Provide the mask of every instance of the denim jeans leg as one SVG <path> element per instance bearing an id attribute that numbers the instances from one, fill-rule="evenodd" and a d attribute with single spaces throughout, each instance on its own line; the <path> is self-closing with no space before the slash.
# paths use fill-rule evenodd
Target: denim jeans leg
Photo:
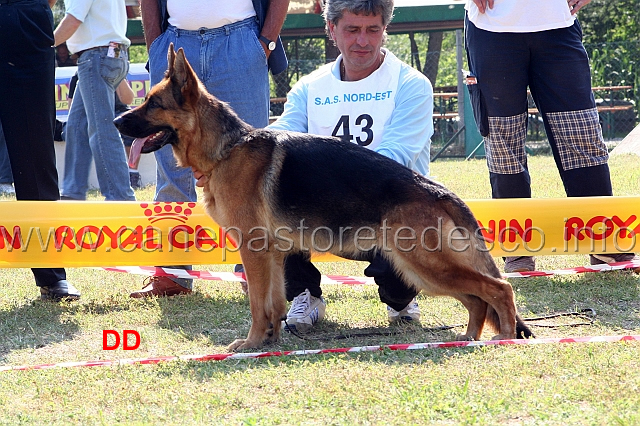
<path id="1" fill-rule="evenodd" d="M 107 201 L 135 201 L 135 196 L 130 184 L 126 155 L 120 134 L 113 124 L 115 103 L 115 89 L 125 76 L 128 71 L 128 61 L 126 57 L 115 58 L 107 57 L 107 48 L 98 48 L 84 53 L 78 62 L 78 88 L 81 93 L 87 115 L 89 142 L 94 159 L 97 176 L 101 191 Z"/>
<path id="2" fill-rule="evenodd" d="M 191 169 L 178 167 L 174 158 L 171 146 L 165 146 L 154 153 L 157 165 L 156 180 L 156 190 L 154 201 L 165 202 L 197 201 L 195 182 Z M 149 63 L 150 83 L 152 87 L 161 81 L 168 66 L 167 61 L 167 54 L 169 43 L 173 42 L 176 50 L 181 47 L 191 53 L 191 47 L 182 44 L 183 38 L 179 42 L 174 31 L 168 30 L 155 39 L 149 49 Z M 193 289 L 193 279 L 171 278 L 174 282 L 187 289 Z M 193 269 L 190 265 L 164 266 L 170 268 L 181 268 L 187 270 Z"/>
<path id="3" fill-rule="evenodd" d="M 235 28 L 227 34 L 211 36 L 204 47 L 204 71 L 200 77 L 208 91 L 221 100 L 228 103 L 241 119 L 253 126 L 259 128 L 268 126 L 270 94 L 267 59 L 259 40 L 259 30 L 257 22 L 251 21 L 243 25 Z"/>
<path id="4" fill-rule="evenodd" d="M 93 157 L 89 143 L 87 124 L 87 117 L 81 92 L 77 90 L 73 99 L 66 126 L 65 149 L 65 163 L 64 176 L 62 186 L 62 196 L 78 200 L 85 200 L 88 188 L 88 184 L 91 162 Z"/>
<path id="5" fill-rule="evenodd" d="M 154 153 L 157 164 L 155 201 L 164 202 L 193 202 L 197 201 L 195 182 L 191 169 L 178 167 L 172 151 L 171 146 L 165 146 Z M 167 53 L 170 42 L 174 44 L 175 49 L 183 48 L 188 60 L 197 73 L 198 63 L 193 62 L 199 53 L 199 42 L 188 37 L 177 37 L 175 30 L 169 29 L 155 40 L 150 47 L 149 54 L 149 64 L 150 82 L 152 87 L 161 81 L 168 66 L 167 61 Z"/>
<path id="6" fill-rule="evenodd" d="M 178 166 L 174 157 L 171 145 L 167 145 L 154 152 L 157 164 L 156 175 L 156 191 L 154 200 L 160 202 L 183 202 L 188 201 L 193 202 L 197 201 L 195 181 L 192 170 L 188 168 Z"/>

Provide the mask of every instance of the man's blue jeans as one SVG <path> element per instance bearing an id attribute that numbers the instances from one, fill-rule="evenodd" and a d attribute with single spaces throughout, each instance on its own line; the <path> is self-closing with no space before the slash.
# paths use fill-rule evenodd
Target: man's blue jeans
<path id="1" fill-rule="evenodd" d="M 107 57 L 108 47 L 102 47 L 83 52 L 78 61 L 78 83 L 73 99 L 66 128 L 65 170 L 63 183 L 62 196 L 80 200 L 86 199 L 91 159 L 93 156 L 97 176 L 101 192 L 107 201 L 135 201 L 135 196 L 130 184 L 126 155 L 120 134 L 113 124 L 115 103 L 115 89 L 128 73 L 129 65 L 126 52 L 122 50 L 119 58 Z"/>
<path id="2" fill-rule="evenodd" d="M 170 43 L 174 44 L 174 49 L 183 48 L 188 61 L 209 92 L 219 99 L 228 103 L 243 120 L 255 127 L 265 127 L 268 123 L 270 97 L 267 58 L 258 39 L 259 33 L 258 25 L 254 17 L 215 29 L 183 30 L 171 26 L 150 45 L 149 60 L 150 82 L 152 86 L 161 81 L 168 67 L 167 54 Z M 197 201 L 194 178 L 191 169 L 178 167 L 172 153 L 171 146 L 166 146 L 155 152 L 157 164 L 157 176 L 155 200 L 160 202 Z M 174 279 L 183 287 L 192 288 L 192 279 Z"/>

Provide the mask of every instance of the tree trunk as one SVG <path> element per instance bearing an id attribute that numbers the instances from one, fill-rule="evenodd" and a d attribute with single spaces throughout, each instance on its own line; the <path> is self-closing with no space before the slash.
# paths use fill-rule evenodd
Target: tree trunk
<path id="1" fill-rule="evenodd" d="M 418 47 L 416 42 L 415 41 L 414 33 L 410 31 L 409 35 L 411 51 L 411 55 L 412 61 L 411 65 L 418 69 L 418 70 L 422 71 L 421 62 L 420 60 Z"/>
<path id="2" fill-rule="evenodd" d="M 436 82 L 438 71 L 440 55 L 442 47 L 443 36 L 443 32 L 430 32 L 429 35 L 428 47 L 425 62 L 425 66 L 423 70 L 423 74 L 428 77 L 434 87 L 436 86 Z"/>
<path id="3" fill-rule="evenodd" d="M 325 63 L 328 63 L 333 61 L 338 57 L 340 53 L 339 49 L 335 46 L 334 42 L 329 37 L 325 37 Z"/>
<path id="4" fill-rule="evenodd" d="M 276 98 L 285 98 L 291 88 L 290 83 L 292 77 L 296 70 L 289 68 L 277 75 L 272 77 L 274 85 Z M 282 114 L 284 105 L 283 103 L 271 103 L 270 108 L 272 115 L 277 117 Z M 285 51 L 289 51 L 289 40 L 282 40 Z M 297 39 L 293 42 L 297 44 Z"/>

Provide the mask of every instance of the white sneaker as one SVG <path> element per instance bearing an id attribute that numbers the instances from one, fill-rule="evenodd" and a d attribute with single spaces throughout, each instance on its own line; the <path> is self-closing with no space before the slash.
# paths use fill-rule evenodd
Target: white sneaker
<path id="1" fill-rule="evenodd" d="M 322 297 L 313 297 L 307 288 L 303 293 L 295 297 L 288 312 L 286 321 L 283 325 L 283 329 L 290 332 L 307 333 L 315 324 L 323 319 L 325 314 L 326 303 Z"/>
<path id="2" fill-rule="evenodd" d="M 15 194 L 15 190 L 13 185 L 9 183 L 0 183 L 0 195 L 13 195 Z"/>
<path id="3" fill-rule="evenodd" d="M 417 302 L 415 298 L 401 311 L 396 311 L 396 310 L 387 305 L 388 319 L 391 324 L 398 322 L 414 322 L 418 323 L 420 318 L 420 309 Z"/>

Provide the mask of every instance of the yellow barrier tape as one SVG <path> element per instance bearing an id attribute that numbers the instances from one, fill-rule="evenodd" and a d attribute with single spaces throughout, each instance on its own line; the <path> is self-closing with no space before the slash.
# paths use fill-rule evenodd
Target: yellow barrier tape
<path id="1" fill-rule="evenodd" d="M 240 263 L 237 245 L 224 230 L 205 214 L 201 206 L 195 203 L 107 202 L 68 202 L 9 201 L 0 203 L 0 267 L 58 267 L 123 266 Z M 583 198 L 539 199 L 467 200 L 468 204 L 478 220 L 493 256 L 516 255 L 556 255 L 561 254 L 623 252 L 636 250 L 636 236 L 640 231 L 640 197 L 587 197 Z M 334 256 L 322 255 L 317 260 L 338 260 Z M 442 235 L 443 244 L 447 243 L 447 235 Z M 415 249 L 422 249 L 418 238 Z M 460 240 L 456 236 L 456 247 L 460 247 Z"/>

